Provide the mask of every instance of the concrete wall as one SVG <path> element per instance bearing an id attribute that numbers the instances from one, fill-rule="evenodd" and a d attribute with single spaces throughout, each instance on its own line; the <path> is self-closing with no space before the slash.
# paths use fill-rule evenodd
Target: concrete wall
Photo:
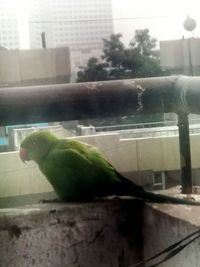
<path id="1" fill-rule="evenodd" d="M 153 256 L 159 252 L 190 234 L 198 230 L 200 225 L 199 207 L 183 205 L 154 204 L 146 204 L 144 210 L 143 234 L 144 250 L 144 258 L 147 259 Z M 174 257 L 159 266 L 166 267 L 186 267 L 190 266 L 195 267 L 199 267 L 200 265 L 199 261 L 200 257 L 199 242 L 199 238 L 194 242 L 192 243 L 184 249 Z M 149 266 L 154 263 L 152 261 L 150 265 L 150 261 L 147 266 Z"/>
<path id="2" fill-rule="evenodd" d="M 176 71 L 176 73 L 179 73 L 187 75 L 200 75 L 200 51 L 199 53 L 200 40 L 197 38 L 191 38 L 187 39 L 174 40 L 166 41 L 161 41 L 160 44 L 160 48 L 161 64 L 163 67 L 171 69 Z"/>
<path id="3" fill-rule="evenodd" d="M 131 200 L 126 200 L 122 201 L 111 201 L 76 204 L 45 204 L 27 206 L 16 209 L 0 209 L 0 237 L 1 241 L 0 258 L 0 266 L 19 267 L 29 267 L 33 266 L 40 267 L 121 267 L 128 267 L 142 260 L 143 256 L 142 235 L 142 204 L 137 201 Z"/>
<path id="4" fill-rule="evenodd" d="M 118 171 L 124 173 L 124 174 L 133 172 L 153 170 L 154 171 L 162 171 L 179 170 L 180 168 L 178 137 L 145 138 L 137 139 L 120 139 L 118 134 L 105 134 L 101 135 L 77 137 L 75 138 L 79 140 L 93 145 L 99 148 L 112 164 L 116 167 Z M 28 162 L 27 164 L 23 164 L 20 160 L 17 152 L 10 152 L 8 153 L 0 153 L 0 197 L 4 197 L 36 193 L 48 192 L 52 191 L 52 188 L 45 178 L 40 172 L 37 166 L 32 162 Z M 200 151 L 199 147 L 200 139 L 200 135 L 192 135 L 191 138 L 192 164 L 193 168 L 200 168 Z"/>
<path id="5" fill-rule="evenodd" d="M 53 83 L 60 83 L 69 82 L 70 76 L 70 59 L 69 50 L 66 46 L 65 48 L 44 49 L 30 50 L 18 50 L 4 51 L 0 51 L 0 86 L 26 85 L 44 84 Z"/>

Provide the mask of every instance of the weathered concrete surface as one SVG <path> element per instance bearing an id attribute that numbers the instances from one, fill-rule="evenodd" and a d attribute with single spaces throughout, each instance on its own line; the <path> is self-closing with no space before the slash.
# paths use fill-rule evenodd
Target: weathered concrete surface
<path id="1" fill-rule="evenodd" d="M 159 252 L 193 232 L 199 229 L 200 223 L 200 207 L 195 206 L 181 205 L 157 204 L 146 204 L 144 208 L 144 221 L 143 232 L 144 240 L 143 238 L 144 246 L 144 258 L 146 259 L 154 255 Z M 171 259 L 165 263 L 164 263 L 159 266 L 166 267 L 189 267 L 187 266 L 196 267 L 200 267 L 200 250 L 199 248 L 200 240 L 199 238 L 192 243 L 181 252 Z"/>
<path id="2" fill-rule="evenodd" d="M 1 242 L 0 249 L 0 266 L 19 267 L 28 267 L 32 266 L 41 267 L 105 267 L 127 267 L 141 260 L 143 256 L 142 237 L 142 202 L 134 200 L 122 200 L 117 199 L 98 202 L 75 204 L 45 204 L 25 206 L 17 209 L 0 209 L 0 238 Z"/>
<path id="3" fill-rule="evenodd" d="M 70 60 L 69 49 L 70 48 L 66 47 L 59 48 L 47 49 L 21 50 L 16 50 L 0 51 L 0 86 L 25 85 L 47 84 L 58 83 L 64 83 L 69 82 L 70 76 Z"/>

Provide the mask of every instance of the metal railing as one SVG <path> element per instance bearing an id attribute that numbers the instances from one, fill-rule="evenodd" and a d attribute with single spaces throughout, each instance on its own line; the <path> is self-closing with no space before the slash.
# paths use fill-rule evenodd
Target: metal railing
<path id="1" fill-rule="evenodd" d="M 176 136 L 179 134 L 178 129 L 177 122 L 176 124 L 175 122 L 171 124 L 175 126 L 165 126 L 161 127 L 155 126 L 157 124 L 154 124 L 154 127 L 151 127 L 151 123 L 147 125 L 147 127 L 138 128 L 133 125 L 134 126 L 129 128 L 127 127 L 96 127 L 95 129 L 97 133 L 105 133 L 103 132 L 110 133 L 117 132 L 121 138 L 125 139 L 130 138 L 138 138 L 151 137 L 170 136 Z M 189 126 L 189 130 L 190 134 L 199 134 L 200 132 L 200 123 L 198 124 L 192 124 Z"/>
<path id="2" fill-rule="evenodd" d="M 141 129 L 161 127 L 173 126 L 177 126 L 177 123 L 179 123 L 175 120 L 170 121 L 168 120 L 164 120 L 162 121 L 155 122 L 141 123 L 123 124 L 110 125 L 100 126 L 95 127 L 96 132 L 105 132 L 109 131 L 109 132 L 122 130 L 126 130 L 131 129 L 129 130 L 136 129 L 140 130 Z M 195 124 L 200 126 L 200 118 L 198 119 L 191 119 L 189 120 L 190 124 L 190 127 L 192 127 L 191 125 Z"/>

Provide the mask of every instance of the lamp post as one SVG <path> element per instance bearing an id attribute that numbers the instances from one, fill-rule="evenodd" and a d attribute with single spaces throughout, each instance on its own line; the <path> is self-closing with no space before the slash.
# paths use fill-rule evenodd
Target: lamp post
<path id="1" fill-rule="evenodd" d="M 188 15 L 184 22 L 183 21 L 183 25 L 184 29 L 190 32 L 194 32 L 193 31 L 196 27 L 196 21 Z M 193 76 L 193 65 L 192 61 L 191 44 L 191 38 L 189 38 L 188 43 L 188 53 L 189 69 L 189 75 L 192 76 Z"/>
<path id="2" fill-rule="evenodd" d="M 191 160 L 190 143 L 189 124 L 188 115 L 189 115 L 187 111 L 181 111 L 177 113 L 178 117 L 179 140 L 180 158 L 181 171 L 182 183 L 182 193 L 187 194 L 191 194 L 192 192 L 192 167 Z M 195 28 L 196 27 L 196 23 L 194 19 L 190 18 L 189 14 L 183 24 L 185 30 L 192 32 Z M 191 45 L 191 38 L 189 38 L 188 43 L 188 55 L 189 71 L 189 75 L 193 77 L 193 66 L 192 62 Z"/>

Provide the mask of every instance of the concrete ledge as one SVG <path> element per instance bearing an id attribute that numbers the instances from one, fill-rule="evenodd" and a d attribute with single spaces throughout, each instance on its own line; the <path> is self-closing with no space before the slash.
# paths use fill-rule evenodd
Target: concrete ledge
<path id="1" fill-rule="evenodd" d="M 19 267 L 31 266 L 44 267 L 61 267 L 65 266 L 74 267 L 111 267 L 115 266 L 124 267 L 129 266 L 143 259 L 142 228 L 142 202 L 134 200 L 119 200 L 118 199 L 99 202 L 66 204 L 52 204 L 28 205 L 23 207 L 6 209 L 0 209 L 0 238 L 1 242 L 0 257 L 0 266 Z"/>
<path id="2" fill-rule="evenodd" d="M 200 228 L 200 207 L 195 206 L 181 205 L 157 204 L 145 204 L 144 211 L 144 218 L 145 218 L 143 227 L 144 257 L 146 259 L 154 255 L 169 246 L 185 237 L 196 230 Z M 198 239 L 192 243 L 181 252 L 167 262 L 162 264 L 162 267 L 179 267 L 177 266 L 186 267 L 190 266 L 195 267 L 200 267 L 199 259 L 200 261 L 200 248 L 199 250 L 200 239 Z"/>

